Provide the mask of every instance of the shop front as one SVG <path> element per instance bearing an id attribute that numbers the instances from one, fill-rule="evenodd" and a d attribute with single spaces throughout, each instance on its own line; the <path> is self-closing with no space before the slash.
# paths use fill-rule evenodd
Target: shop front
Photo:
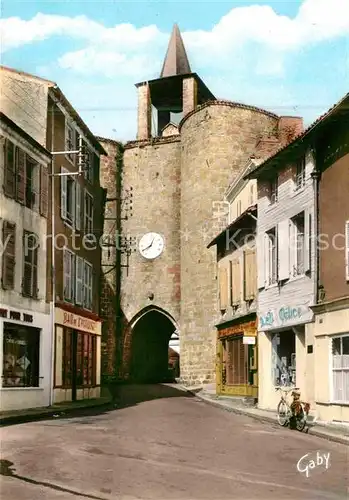
<path id="1" fill-rule="evenodd" d="M 1 386 L 1 411 L 17 410 L 49 406 L 50 402 L 51 374 L 51 352 L 52 344 L 50 330 L 50 315 L 48 314 L 19 309 L 11 306 L 0 304 L 0 363 L 2 367 Z"/>
<path id="2" fill-rule="evenodd" d="M 306 345 L 305 324 L 312 319 L 313 313 L 307 306 L 298 304 L 265 311 L 259 314 L 258 341 L 258 346 L 260 357 L 260 366 L 259 408 L 275 409 L 280 399 L 280 393 L 276 391 L 276 387 L 299 387 L 302 394 L 302 399 L 307 397 L 309 385 L 306 385 Z"/>
<path id="3" fill-rule="evenodd" d="M 238 323 L 234 322 L 226 323 L 218 326 L 217 345 L 217 394 L 225 395 L 258 398 L 258 378 L 257 355 L 257 324 L 255 319 Z"/>
<path id="4" fill-rule="evenodd" d="M 317 414 L 319 421 L 349 424 L 349 299 L 345 298 L 329 304 L 319 304 L 313 307 L 315 314 L 315 321 L 307 326 L 307 336 L 314 345 L 314 357 L 312 364 L 307 366 L 307 376 L 312 375 L 315 387 L 314 396 Z"/>
<path id="5" fill-rule="evenodd" d="M 86 316 L 79 315 L 64 309 L 55 307 L 55 345 L 54 368 L 54 402 L 73 401 L 84 399 L 98 398 L 100 395 L 100 375 L 101 329 L 101 321 L 95 317 L 92 319 L 90 314 Z"/>

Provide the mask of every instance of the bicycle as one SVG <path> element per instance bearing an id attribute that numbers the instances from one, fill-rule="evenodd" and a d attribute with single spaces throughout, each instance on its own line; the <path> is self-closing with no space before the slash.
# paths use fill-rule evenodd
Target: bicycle
<path id="1" fill-rule="evenodd" d="M 299 388 L 289 387 L 278 387 L 275 389 L 284 392 L 286 396 L 290 392 L 292 391 L 293 400 L 290 406 L 287 401 L 285 396 L 281 393 L 281 398 L 279 403 L 277 407 L 277 416 L 279 425 L 284 426 L 289 424 L 292 428 L 294 424 L 298 431 L 302 431 L 306 425 L 307 419 L 309 413 L 310 407 L 309 403 L 303 402 L 300 399 L 300 392 Z"/>

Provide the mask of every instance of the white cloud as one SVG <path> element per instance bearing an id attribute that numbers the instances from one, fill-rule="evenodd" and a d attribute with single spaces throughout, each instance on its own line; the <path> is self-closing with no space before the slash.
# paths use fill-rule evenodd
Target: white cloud
<path id="1" fill-rule="evenodd" d="M 290 65 L 294 68 L 308 48 L 326 41 L 349 35 L 349 0 L 304 0 L 296 15 L 292 18 L 278 14 L 269 5 L 248 5 L 231 9 L 212 29 L 182 32 L 192 69 L 199 72 L 208 85 L 217 96 L 226 97 L 276 109 L 272 104 L 281 103 L 292 111 L 295 96 L 302 101 L 299 89 L 294 90 L 288 81 Z M 28 44 L 39 43 L 54 36 L 80 41 L 78 50 L 72 50 L 62 54 L 45 69 L 43 76 L 57 81 L 91 128 L 98 134 L 108 135 L 115 128 L 120 139 L 133 138 L 136 122 L 136 93 L 132 83 L 158 77 L 169 37 L 154 25 L 138 28 L 130 24 L 118 24 L 112 27 L 107 27 L 85 16 L 70 17 L 37 13 L 30 21 L 14 17 L 0 20 L 1 40 L 1 51 L 5 52 Z M 98 112 L 88 109 L 91 101 Z M 101 82 L 97 87 L 90 82 Z M 329 106 L 334 101 L 329 97 Z"/>
<path id="2" fill-rule="evenodd" d="M 277 14 L 270 6 L 254 5 L 234 8 L 226 15 L 209 31 L 198 30 L 189 32 L 183 34 L 189 52 L 200 67 L 210 65 L 218 66 L 223 63 L 231 61 L 235 57 L 241 57 L 241 51 L 245 46 L 256 45 L 265 56 L 258 56 L 258 67 L 265 73 L 282 73 L 282 65 L 285 55 L 290 51 L 295 51 L 312 43 L 316 43 L 349 33 L 349 0 L 304 0 L 297 14 L 293 19 Z M 16 17 L 1 20 L 2 52 L 27 44 L 44 40 L 52 36 L 61 36 L 86 41 L 86 46 L 83 50 L 69 52 L 59 59 L 59 63 L 63 68 L 73 70 L 83 74 L 98 72 L 108 77 L 114 76 L 118 73 L 133 75 L 135 71 L 133 66 L 137 64 L 141 70 L 146 69 L 148 74 L 154 71 L 154 66 L 151 62 L 156 52 L 166 44 L 169 35 L 163 33 L 154 25 L 138 28 L 130 24 L 121 24 L 108 28 L 84 16 L 79 16 L 72 18 L 55 15 L 45 15 L 40 13 L 28 21 Z M 267 51 L 272 51 L 272 60 L 268 55 Z"/>

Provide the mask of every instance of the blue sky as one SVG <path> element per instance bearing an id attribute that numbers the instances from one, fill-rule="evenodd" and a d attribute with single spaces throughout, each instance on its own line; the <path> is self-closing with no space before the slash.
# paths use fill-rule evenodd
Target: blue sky
<path id="1" fill-rule="evenodd" d="M 159 76 L 173 23 L 179 23 L 193 72 L 197 72 L 217 97 L 257 105 L 281 114 L 302 115 L 307 125 L 349 91 L 349 0 L 337 0 L 231 1 L 166 0 L 150 1 L 112 0 L 67 0 L 54 1 L 2 0 L 1 41 L 1 63 L 25 71 L 55 80 L 94 133 L 116 139 L 131 140 L 135 138 L 137 97 L 134 83 Z"/>

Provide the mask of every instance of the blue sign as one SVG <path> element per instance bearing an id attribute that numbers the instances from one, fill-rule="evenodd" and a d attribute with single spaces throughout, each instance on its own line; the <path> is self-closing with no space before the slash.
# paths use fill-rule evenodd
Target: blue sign
<path id="1" fill-rule="evenodd" d="M 260 322 L 261 328 L 265 327 L 266 326 L 272 326 L 274 322 L 274 316 L 272 312 L 270 311 L 263 317 L 264 316 L 260 316 Z"/>
<path id="2" fill-rule="evenodd" d="M 279 311 L 279 317 L 281 321 L 281 322 L 290 321 L 296 320 L 301 318 L 302 314 L 301 308 L 299 307 L 293 307 L 295 308 L 289 307 L 282 307 Z"/>

